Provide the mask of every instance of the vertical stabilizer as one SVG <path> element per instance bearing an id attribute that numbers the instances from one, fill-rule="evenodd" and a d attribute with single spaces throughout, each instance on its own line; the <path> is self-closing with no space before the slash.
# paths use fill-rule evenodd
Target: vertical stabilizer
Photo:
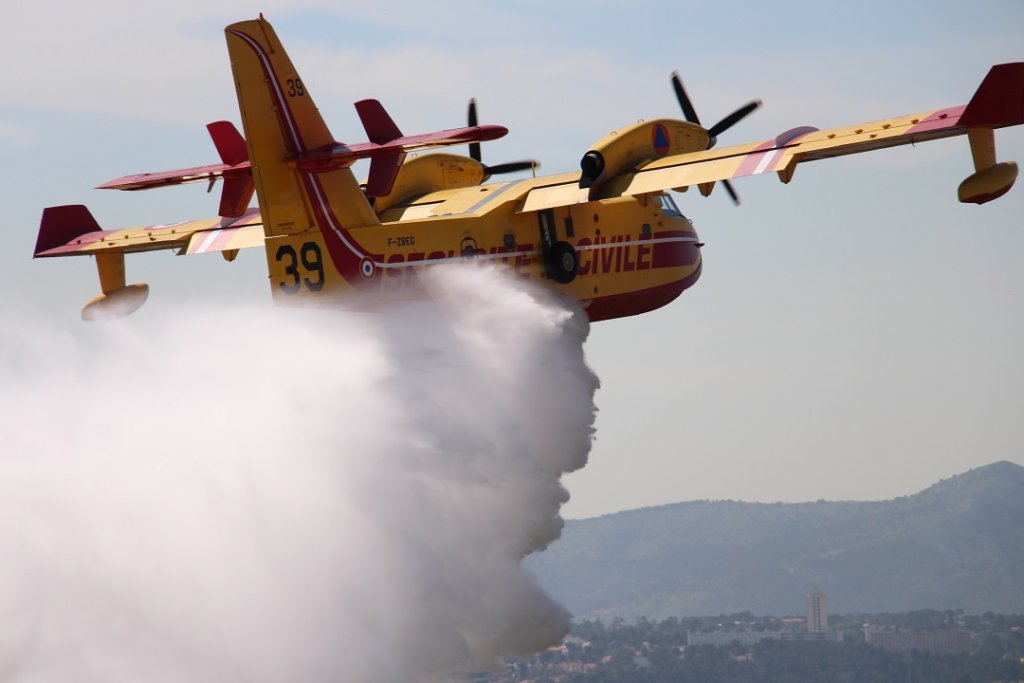
<path id="1" fill-rule="evenodd" d="M 229 25 L 225 31 L 252 171 L 268 237 L 300 233 L 316 228 L 327 231 L 335 223 L 337 229 L 379 224 L 375 214 L 350 170 L 344 167 L 317 174 L 298 171 L 295 162 L 296 157 L 335 143 L 306 87 L 269 23 L 261 18 Z"/>

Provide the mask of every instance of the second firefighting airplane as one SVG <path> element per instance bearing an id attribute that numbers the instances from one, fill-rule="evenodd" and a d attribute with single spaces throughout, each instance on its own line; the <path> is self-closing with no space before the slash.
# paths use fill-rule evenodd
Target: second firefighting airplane
<path id="1" fill-rule="evenodd" d="M 754 101 L 709 128 L 704 128 L 677 75 L 671 80 L 686 120 L 654 119 L 626 126 L 601 139 L 582 156 L 580 172 L 484 185 L 491 174 L 531 167 L 532 161 L 489 167 L 481 162 L 479 143 L 505 135 L 503 126 L 479 126 L 471 103 L 469 127 L 406 137 L 375 99 L 355 105 L 370 142 L 348 145 L 335 141 L 271 25 L 262 17 L 225 28 L 245 138 L 227 121 L 208 126 L 223 163 L 117 179 L 99 187 L 134 190 L 184 183 L 223 181 L 219 218 L 106 231 L 81 204 L 44 209 L 34 257 L 95 255 L 102 292 L 82 308 L 86 320 L 129 314 L 146 301 L 148 285 L 125 283 L 124 254 L 169 248 L 188 255 L 218 251 L 230 262 L 242 248 L 264 247 L 273 295 L 278 304 L 320 300 L 364 306 L 378 297 L 417 295 L 419 271 L 426 266 L 457 262 L 499 263 L 520 276 L 544 283 L 579 300 L 593 321 L 641 314 L 669 303 L 697 281 L 702 269 L 701 241 L 666 190 L 696 186 L 705 197 L 719 181 L 735 201 L 730 179 L 772 172 L 787 184 L 799 163 L 966 134 L 976 170 L 959 185 L 959 201 L 981 204 L 1007 193 L 1017 177 L 1016 163 L 996 161 L 993 129 L 1024 123 L 1024 62 L 993 66 L 968 104 L 829 130 L 801 126 L 760 142 L 716 149 L 717 137 L 760 105 Z M 469 142 L 470 157 L 435 152 L 406 159 L 406 152 Z M 361 186 L 349 168 L 360 158 L 370 158 L 369 180 Z M 255 190 L 260 208 L 247 208 Z"/>

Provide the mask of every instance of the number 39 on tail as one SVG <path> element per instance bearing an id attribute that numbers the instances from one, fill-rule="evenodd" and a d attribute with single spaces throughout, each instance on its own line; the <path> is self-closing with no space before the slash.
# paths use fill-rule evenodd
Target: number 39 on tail
<path id="1" fill-rule="evenodd" d="M 666 190 L 695 187 L 706 197 L 719 182 L 736 201 L 730 179 L 773 172 L 786 184 L 802 162 L 965 134 L 976 168 L 959 186 L 959 201 L 982 204 L 1006 193 L 1016 180 L 1017 164 L 997 161 L 993 130 L 1024 123 L 1024 62 L 993 66 L 968 104 L 835 129 L 794 128 L 768 140 L 729 147 L 716 147 L 718 137 L 759 105 L 755 101 L 705 129 L 679 79 L 671 79 L 685 119 L 657 119 L 626 126 L 598 141 L 582 156 L 579 172 L 490 183 L 491 175 L 534 167 L 534 161 L 488 166 L 481 161 L 480 143 L 506 134 L 504 127 L 479 125 L 471 102 L 467 127 L 419 135 L 405 136 L 379 102 L 366 99 L 355 104 L 369 141 L 352 145 L 336 141 L 321 117 L 311 95 L 269 23 L 262 18 L 229 25 L 225 31 L 245 136 L 227 121 L 207 127 L 223 163 L 119 178 L 99 187 L 136 190 L 190 182 L 223 182 L 218 218 L 104 231 L 81 204 L 44 209 L 34 257 L 95 255 L 102 292 L 82 308 L 85 320 L 127 314 L 141 306 L 148 294 L 147 284 L 125 284 L 125 253 L 173 248 L 183 256 L 218 251 L 230 262 L 242 248 L 265 248 L 272 292 L 277 303 L 319 302 L 364 307 L 384 298 L 417 296 L 419 271 L 431 265 L 468 262 L 501 264 L 517 276 L 536 280 L 580 300 L 592 321 L 634 315 L 666 305 L 698 280 L 702 269 L 701 241 Z M 407 158 L 409 152 L 469 143 L 470 156 L 434 152 Z M 350 168 L 358 159 L 370 159 L 368 179 L 361 185 Z M 255 192 L 259 208 L 248 208 Z"/>

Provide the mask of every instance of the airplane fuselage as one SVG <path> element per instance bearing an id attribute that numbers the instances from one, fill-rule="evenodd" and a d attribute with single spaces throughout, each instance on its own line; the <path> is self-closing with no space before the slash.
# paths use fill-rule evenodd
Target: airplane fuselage
<path id="1" fill-rule="evenodd" d="M 696 282 L 701 272 L 700 243 L 690 221 L 681 214 L 667 193 L 596 201 L 539 211 L 519 212 L 524 197 L 540 183 L 538 178 L 430 193 L 381 213 L 381 224 L 345 230 L 345 240 L 329 245 L 332 235 L 316 229 L 267 238 L 266 249 L 270 281 L 276 303 L 288 305 L 316 299 L 359 305 L 360 301 L 382 298 L 406 298 L 419 290 L 419 273 L 425 268 L 442 264 L 463 263 L 495 264 L 520 277 L 542 283 L 581 301 L 592 321 L 640 314 L 667 304 Z M 570 244 L 575 263 L 560 272 L 565 253 L 553 251 Z"/>

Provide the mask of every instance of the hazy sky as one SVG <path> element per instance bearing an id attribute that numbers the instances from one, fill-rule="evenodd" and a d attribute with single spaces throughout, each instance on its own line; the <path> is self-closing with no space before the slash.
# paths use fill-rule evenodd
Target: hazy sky
<path id="1" fill-rule="evenodd" d="M 467 98 L 478 97 L 482 122 L 508 125 L 510 135 L 483 148 L 488 163 L 534 156 L 548 173 L 572 170 L 593 140 L 635 119 L 679 115 L 668 78 L 679 69 L 703 120 L 712 122 L 754 97 L 765 107 L 723 136 L 722 145 L 764 139 L 797 125 L 836 126 L 965 103 L 992 64 L 1023 59 L 1024 4 L 1016 0 L 985 2 L 983 11 L 962 2 L 763 3 L 611 2 L 426 3 L 281 1 L 153 4 L 105 0 L 82 4 L 2 0 L 5 64 L 0 76 L 0 143 L 8 243 L 0 258 L 6 275 L 5 326 L 35 319 L 74 336 L 89 337 L 77 311 L 99 289 L 91 259 L 30 260 L 42 207 L 85 202 L 105 228 L 215 215 L 217 199 L 198 185 L 140 194 L 89 189 L 118 175 L 215 161 L 204 124 L 219 119 L 239 120 L 222 31 L 225 24 L 263 12 L 274 24 L 338 140 L 360 141 L 363 134 L 350 102 L 370 96 L 381 99 L 406 133 L 461 126 Z M 1002 458 L 1024 464 L 1024 308 L 1024 187 L 983 208 L 958 204 L 955 187 L 972 169 L 967 141 L 960 138 L 800 166 L 788 187 L 768 175 L 735 183 L 744 203 L 736 209 L 720 191 L 705 199 L 694 192 L 675 197 L 706 243 L 704 275 L 698 285 L 665 309 L 637 318 L 602 323 L 593 327 L 586 354 L 602 381 L 595 447 L 588 467 L 566 480 L 573 497 L 564 512 L 574 518 L 687 499 L 799 500 L 885 498 L 912 493 L 940 479 Z M 250 250 L 228 265 L 215 255 L 179 258 L 165 252 L 128 259 L 128 280 L 150 282 L 151 297 L 134 324 L 151 325 L 200 297 L 233 305 L 270 301 L 262 252 Z M 1024 129 L 997 132 L 999 158 L 1024 160 Z M 196 339 L 197 353 L 215 346 L 216 340 Z"/>

